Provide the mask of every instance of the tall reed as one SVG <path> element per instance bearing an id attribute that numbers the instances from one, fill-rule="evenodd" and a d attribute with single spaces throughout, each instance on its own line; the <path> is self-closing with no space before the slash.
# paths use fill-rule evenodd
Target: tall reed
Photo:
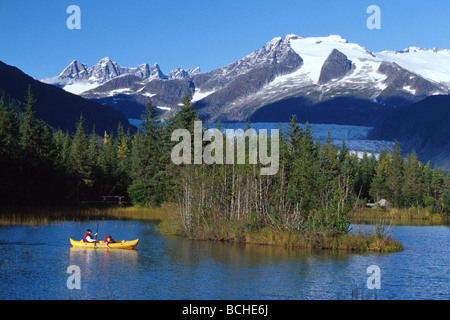
<path id="1" fill-rule="evenodd" d="M 160 207 L 156 208 L 120 207 L 122 206 L 88 205 L 64 206 L 47 206 L 43 207 L 23 206 L 6 206 L 0 207 L 0 226 L 11 225 L 36 225 L 45 224 L 56 221 L 77 221 L 100 220 L 106 220 L 110 219 L 117 220 L 161 220 L 169 218 L 174 210 L 172 204 L 165 204 Z"/>

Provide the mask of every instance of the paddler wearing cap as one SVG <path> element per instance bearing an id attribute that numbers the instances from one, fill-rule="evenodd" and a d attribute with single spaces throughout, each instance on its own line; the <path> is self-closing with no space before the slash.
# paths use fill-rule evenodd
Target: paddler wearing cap
<path id="1" fill-rule="evenodd" d="M 91 236 L 92 231 L 89 228 L 84 235 L 83 240 L 85 242 L 94 243 L 98 242 Z M 98 236 L 97 235 L 97 234 L 98 233 L 94 234 L 94 237 Z"/>

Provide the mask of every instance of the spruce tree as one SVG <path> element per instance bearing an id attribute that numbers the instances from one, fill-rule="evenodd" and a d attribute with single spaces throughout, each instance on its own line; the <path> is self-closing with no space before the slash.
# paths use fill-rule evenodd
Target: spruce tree
<path id="1" fill-rule="evenodd" d="M 187 129 L 193 135 L 194 129 L 194 121 L 199 120 L 193 103 L 192 102 L 192 95 L 188 90 L 185 95 L 181 101 L 182 106 L 177 114 L 167 122 L 168 129 L 172 132 L 176 129 Z"/>
<path id="2" fill-rule="evenodd" d="M 77 127 L 75 135 L 74 135 L 71 147 L 71 160 L 72 166 L 75 176 L 77 179 L 77 187 L 76 191 L 77 197 L 77 201 L 88 197 L 88 193 L 89 187 L 92 187 L 94 182 L 92 178 L 92 170 L 89 153 L 89 140 L 85 128 L 85 124 L 83 116 L 81 114 Z"/>
<path id="3" fill-rule="evenodd" d="M 375 167 L 375 171 L 374 176 L 371 183 L 369 193 L 371 197 L 374 201 L 379 201 L 383 199 L 389 198 L 390 193 L 388 187 L 386 183 L 390 161 L 390 154 L 385 150 L 381 150 L 379 157 L 379 161 Z"/>
<path id="4" fill-rule="evenodd" d="M 0 99 L 0 197 L 2 203 L 13 200 L 20 195 L 20 177 L 21 173 L 18 164 L 20 159 L 19 141 L 17 117 L 11 106 L 6 104 L 2 96 Z"/>
<path id="5" fill-rule="evenodd" d="M 38 153 L 38 132 L 37 134 L 38 121 L 36 117 L 34 109 L 34 105 L 36 101 L 33 96 L 31 89 L 31 86 L 29 86 L 27 92 L 25 100 L 25 105 L 26 109 L 21 118 L 19 131 L 20 133 L 20 146 L 22 150 L 25 157 L 36 157 Z"/>
<path id="6" fill-rule="evenodd" d="M 413 154 L 407 156 L 407 160 L 405 165 L 404 176 L 404 181 L 402 190 L 405 201 L 408 206 L 418 206 L 422 204 L 423 181 L 422 166 L 415 152 L 411 153 Z"/>
<path id="7" fill-rule="evenodd" d="M 0 99 L 0 158 L 3 158 L 7 157 L 11 159 L 17 158 L 18 140 L 19 132 L 17 116 L 13 109 L 8 103 L 8 106 L 2 96 Z"/>
<path id="8" fill-rule="evenodd" d="M 164 161 L 168 151 L 163 148 L 165 144 L 162 139 L 162 131 L 160 122 L 157 118 L 158 113 L 156 108 L 149 99 L 144 113 L 142 117 L 142 132 L 138 132 L 134 137 L 132 146 L 131 161 L 131 177 L 133 181 L 128 190 L 129 195 L 133 203 L 140 206 L 158 206 L 167 199 L 167 187 L 166 164 Z"/>
<path id="9" fill-rule="evenodd" d="M 390 193 L 389 199 L 392 200 L 393 204 L 397 206 L 402 206 L 402 195 L 403 173 L 403 159 L 401 155 L 401 151 L 398 142 L 396 141 L 392 152 L 390 162 L 387 171 L 386 181 L 387 187 Z"/>
<path id="10" fill-rule="evenodd" d="M 439 195 L 441 188 L 442 190 L 444 179 L 444 175 L 441 170 L 437 167 L 436 166 L 433 170 L 432 174 L 431 183 L 431 193 L 433 197 L 437 200 L 439 199 Z"/>

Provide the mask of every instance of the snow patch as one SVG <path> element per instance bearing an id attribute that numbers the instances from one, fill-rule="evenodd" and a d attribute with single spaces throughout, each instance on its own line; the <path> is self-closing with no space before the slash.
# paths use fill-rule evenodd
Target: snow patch
<path id="1" fill-rule="evenodd" d="M 406 91 L 412 94 L 413 95 L 417 94 L 416 93 L 416 89 L 412 89 L 411 86 L 405 86 L 402 88 L 405 92 Z"/>
<path id="2" fill-rule="evenodd" d="M 141 95 L 151 98 L 157 95 L 158 94 L 154 94 L 147 92 L 143 93 L 141 93 Z"/>
<path id="3" fill-rule="evenodd" d="M 398 52 L 390 51 L 383 51 L 379 53 L 376 53 L 376 56 L 386 61 L 398 63 L 398 65 L 427 79 L 438 82 L 450 82 L 450 50 L 440 50 L 424 49 L 415 47 L 411 47 Z"/>
<path id="4" fill-rule="evenodd" d="M 119 94 L 132 94 L 133 92 L 128 88 L 123 88 L 121 89 L 116 89 L 109 92 L 104 96 L 113 96 Z"/>
<path id="5" fill-rule="evenodd" d="M 201 90 L 195 90 L 194 94 L 192 98 L 192 102 L 196 102 L 201 100 L 206 97 L 215 92 L 215 90 L 202 92 Z"/>
<path id="6" fill-rule="evenodd" d="M 355 63 L 358 61 L 365 60 L 380 61 L 380 59 L 376 57 L 367 49 L 355 43 L 350 43 L 340 36 L 333 35 L 326 37 L 314 37 L 295 39 L 290 39 L 290 46 L 303 60 L 303 64 L 300 70 L 305 75 L 315 84 L 317 84 L 323 64 L 332 51 L 335 49 L 346 55 L 348 59 Z"/>
<path id="7" fill-rule="evenodd" d="M 96 88 L 100 86 L 100 84 L 99 83 L 81 82 L 76 82 L 67 85 L 63 87 L 64 90 L 71 93 L 78 95 L 85 92 Z"/>

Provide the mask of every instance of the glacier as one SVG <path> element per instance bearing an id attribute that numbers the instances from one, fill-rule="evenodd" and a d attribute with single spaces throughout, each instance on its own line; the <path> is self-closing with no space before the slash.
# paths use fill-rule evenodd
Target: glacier
<path id="1" fill-rule="evenodd" d="M 329 134 L 332 142 L 337 148 L 341 148 L 344 141 L 346 146 L 349 151 L 357 154 L 361 158 L 364 153 L 378 155 L 383 150 L 393 151 L 394 141 L 380 140 L 371 140 L 367 139 L 368 133 L 374 128 L 366 126 L 341 125 L 333 124 L 308 124 L 311 132 L 314 139 L 324 143 Z M 284 123 L 256 122 L 250 123 L 250 127 L 258 132 L 261 129 L 266 129 L 269 136 L 271 129 L 281 129 L 281 134 L 286 134 L 289 123 Z M 246 130 L 249 124 L 245 122 L 227 122 L 219 124 L 221 131 L 225 133 L 226 128 L 235 130 L 239 129 Z M 137 119 L 128 119 L 131 124 L 138 128 L 143 120 Z M 217 128 L 217 123 L 204 123 L 204 127 L 213 128 Z M 299 126 L 304 128 L 306 124 L 298 123 Z"/>

